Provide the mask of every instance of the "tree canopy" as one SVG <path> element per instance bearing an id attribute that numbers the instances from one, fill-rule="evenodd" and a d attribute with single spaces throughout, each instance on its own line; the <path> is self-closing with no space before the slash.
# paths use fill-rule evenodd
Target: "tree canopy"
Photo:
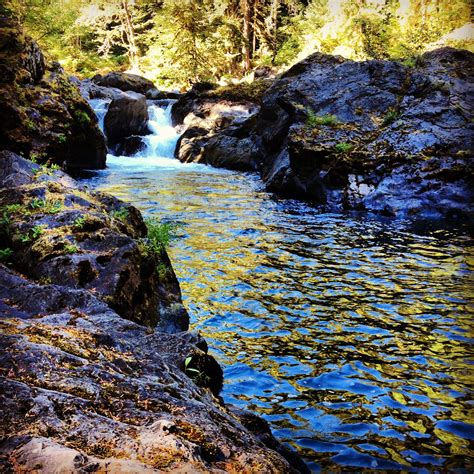
<path id="1" fill-rule="evenodd" d="M 173 87 L 185 86 L 201 80 L 223 81 L 243 78 L 252 68 L 265 66 L 286 67 L 316 51 L 340 55 L 353 59 L 400 59 L 409 62 L 425 50 L 445 44 L 472 49 L 473 26 L 470 22 L 472 13 L 470 0 L 10 0 L 10 7 L 35 39 L 70 72 L 82 76 L 114 69 L 130 70 L 141 73 L 162 85 Z"/>

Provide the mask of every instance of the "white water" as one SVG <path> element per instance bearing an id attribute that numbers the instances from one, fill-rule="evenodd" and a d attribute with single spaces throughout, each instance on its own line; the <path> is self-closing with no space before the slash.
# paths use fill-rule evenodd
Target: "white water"
<path id="1" fill-rule="evenodd" d="M 164 108 L 154 105 L 148 107 L 149 118 L 148 127 L 152 133 L 141 138 L 145 144 L 145 149 L 132 156 L 115 156 L 111 154 L 107 154 L 107 164 L 108 168 L 135 168 L 137 171 L 156 168 L 173 169 L 186 167 L 188 169 L 198 169 L 205 172 L 212 172 L 213 170 L 205 165 L 195 164 L 185 164 L 174 158 L 174 151 L 180 135 L 178 129 L 172 126 L 171 113 L 172 106 L 175 101 L 169 101 L 168 105 Z M 104 134 L 104 119 L 107 112 L 110 100 L 100 99 L 94 99 L 89 101 L 98 118 L 100 128 Z"/>

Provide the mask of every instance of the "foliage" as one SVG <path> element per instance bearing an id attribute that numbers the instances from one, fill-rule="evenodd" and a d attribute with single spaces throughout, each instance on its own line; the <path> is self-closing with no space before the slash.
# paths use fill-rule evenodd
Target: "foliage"
<path id="1" fill-rule="evenodd" d="M 86 222 L 86 217 L 84 216 L 80 216 L 76 218 L 73 223 L 73 227 L 74 227 L 78 229 L 82 229 L 84 226 Z"/>
<path id="2" fill-rule="evenodd" d="M 13 250 L 10 248 L 3 248 L 5 249 L 0 249 L 0 262 L 4 262 L 2 263 L 8 262 L 10 261 L 13 254 Z"/>
<path id="3" fill-rule="evenodd" d="M 78 252 L 79 250 L 78 246 L 74 244 L 67 244 L 65 245 L 64 245 L 63 249 L 66 254 L 73 254 Z"/>
<path id="4" fill-rule="evenodd" d="M 400 114 L 395 110 L 392 109 L 388 111 L 384 117 L 382 124 L 384 126 L 386 126 L 392 123 L 397 120 L 400 116 Z"/>
<path id="5" fill-rule="evenodd" d="M 29 204 L 28 206 L 31 210 L 36 211 L 41 211 L 48 214 L 54 214 L 59 212 L 62 210 L 63 206 L 62 202 L 58 200 L 53 201 L 40 198 L 34 198 Z"/>
<path id="6" fill-rule="evenodd" d="M 151 253 L 160 253 L 166 248 L 173 239 L 177 237 L 178 224 L 174 222 L 162 222 L 153 217 L 146 220 L 147 232 L 147 240 L 146 244 L 147 250 Z"/>
<path id="7" fill-rule="evenodd" d="M 342 153 L 347 153 L 352 150 L 353 146 L 352 144 L 346 142 L 342 142 L 335 145 L 335 147 L 336 151 Z"/>
<path id="8" fill-rule="evenodd" d="M 416 56 L 441 44 L 454 44 L 472 48 L 472 38 L 450 39 L 449 34 L 470 22 L 471 6 L 469 0 L 413 0 L 409 2 L 396 0 L 268 0 L 9 0 L 1 9 L 17 16 L 53 59 L 59 60 L 68 72 L 84 76 L 120 69 L 143 73 L 162 87 L 185 87 L 204 80 L 230 84 L 233 79 L 243 79 L 251 67 L 268 66 L 286 67 L 316 51 L 341 55 L 353 59 L 401 59 L 412 65 Z M 78 120 L 88 120 L 82 116 Z"/>
<path id="9" fill-rule="evenodd" d="M 113 218 L 121 221 L 124 222 L 126 221 L 129 215 L 129 212 L 127 208 L 124 207 L 110 211 L 109 215 Z"/>

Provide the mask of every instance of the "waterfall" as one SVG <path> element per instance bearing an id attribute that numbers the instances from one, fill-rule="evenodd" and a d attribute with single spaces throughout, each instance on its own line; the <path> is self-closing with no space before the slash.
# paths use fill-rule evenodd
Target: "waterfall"
<path id="1" fill-rule="evenodd" d="M 171 100 L 163 107 L 153 104 L 148 106 L 149 119 L 148 126 L 151 132 L 151 134 L 141 137 L 146 147 L 133 156 L 115 156 L 111 154 L 107 154 L 107 167 L 111 167 L 144 168 L 159 167 L 171 169 L 185 166 L 189 168 L 202 168 L 206 166 L 195 164 L 184 164 L 174 158 L 174 152 L 179 136 L 178 131 L 172 126 L 171 113 L 172 106 L 175 101 Z M 104 119 L 110 103 L 110 99 L 91 99 L 89 102 L 97 116 L 100 128 L 104 134 Z"/>
<path id="2" fill-rule="evenodd" d="M 89 102 L 90 105 L 94 111 L 97 117 L 100 130 L 105 134 L 104 129 L 104 119 L 111 101 L 110 99 L 90 99 Z"/>
<path id="3" fill-rule="evenodd" d="M 152 133 L 144 137 L 146 148 L 140 152 L 135 156 L 146 157 L 154 157 L 173 158 L 175 149 L 179 136 L 176 130 L 172 125 L 171 116 L 171 111 L 174 101 L 170 101 L 165 109 L 155 105 L 148 106 L 149 118 L 148 127 Z"/>

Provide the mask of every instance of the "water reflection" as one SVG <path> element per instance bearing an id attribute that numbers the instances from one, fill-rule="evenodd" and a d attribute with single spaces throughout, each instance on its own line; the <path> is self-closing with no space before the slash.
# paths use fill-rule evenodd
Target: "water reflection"
<path id="1" fill-rule="evenodd" d="M 299 203 L 275 200 L 265 193 L 255 177 L 198 166 L 186 167 L 173 162 L 159 163 L 156 168 L 122 167 L 119 158 L 112 160 L 112 167 L 89 183 L 132 202 L 147 213 L 182 221 L 182 237 L 172 245 L 171 255 L 193 323 L 209 341 L 215 355 L 226 366 L 224 396 L 227 401 L 259 412 L 270 422 L 277 437 L 297 447 L 314 470 L 367 469 L 422 471 L 460 469 L 471 471 L 474 466 L 472 415 L 472 386 L 473 246 L 465 231 L 436 229 L 414 233 L 407 224 L 342 214 L 322 214 Z"/>

